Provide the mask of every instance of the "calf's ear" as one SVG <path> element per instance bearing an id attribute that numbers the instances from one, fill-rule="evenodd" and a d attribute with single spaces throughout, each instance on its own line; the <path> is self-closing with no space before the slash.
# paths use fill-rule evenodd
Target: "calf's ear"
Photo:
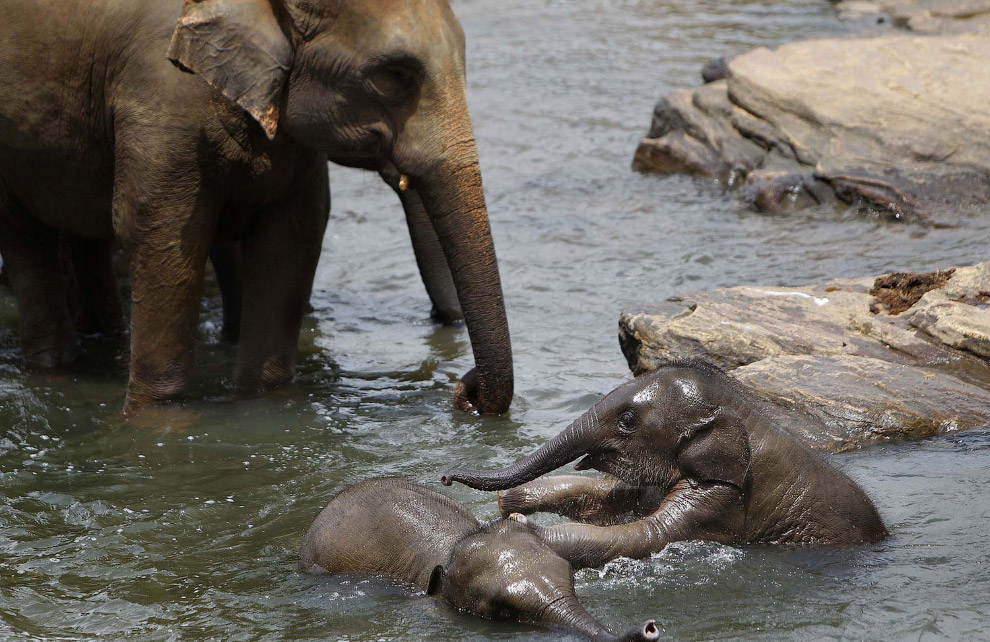
<path id="1" fill-rule="evenodd" d="M 726 483 L 742 490 L 749 471 L 751 455 L 747 433 L 743 424 L 732 412 L 721 409 L 715 411 L 685 432 L 681 438 L 677 460 L 682 476 L 689 480 Z"/>
<path id="2" fill-rule="evenodd" d="M 277 128 L 280 98 L 294 57 L 292 45 L 279 23 L 272 3 L 280 0 L 186 0 L 167 51 L 167 57 L 180 68 L 200 75 L 212 86 L 247 111 L 262 127 L 269 138 L 274 138 Z"/>

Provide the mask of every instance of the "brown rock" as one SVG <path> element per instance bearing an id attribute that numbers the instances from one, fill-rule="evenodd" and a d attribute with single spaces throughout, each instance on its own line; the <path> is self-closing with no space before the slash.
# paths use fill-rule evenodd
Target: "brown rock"
<path id="1" fill-rule="evenodd" d="M 785 45 L 775 50 L 761 48 L 736 57 L 728 63 L 729 76 L 691 91 L 680 91 L 658 102 L 649 134 L 637 150 L 634 167 L 640 171 L 683 172 L 720 178 L 752 177 L 769 185 L 742 194 L 786 194 L 800 176 L 802 185 L 814 185 L 812 203 L 822 202 L 825 191 L 856 207 L 866 207 L 896 220 L 927 220 L 932 212 L 963 211 L 968 205 L 990 203 L 990 115 L 985 106 L 990 103 L 990 38 L 968 35 L 927 37 L 898 34 L 866 39 L 806 41 Z M 781 199 L 763 198 L 771 208 Z"/>
<path id="2" fill-rule="evenodd" d="M 672 299 L 660 310 L 622 313 L 619 324 L 619 342 L 634 374 L 649 371 L 668 361 L 701 358 L 725 368 L 778 405 L 815 420 L 795 423 L 795 430 L 811 443 L 835 450 L 856 447 L 884 439 L 922 436 L 990 424 L 990 353 L 990 296 L 990 262 L 926 275 L 906 275 L 837 280 L 823 285 L 799 287 L 738 287 L 688 294 Z M 876 303 L 878 290 L 899 304 L 892 309 Z"/>

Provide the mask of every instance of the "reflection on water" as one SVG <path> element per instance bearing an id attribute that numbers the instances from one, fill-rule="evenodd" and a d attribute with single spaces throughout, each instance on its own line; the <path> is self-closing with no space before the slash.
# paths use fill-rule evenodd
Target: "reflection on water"
<path id="1" fill-rule="evenodd" d="M 952 229 L 922 229 L 828 211 L 776 218 L 747 211 L 706 181 L 637 175 L 627 169 L 658 94 L 697 84 L 699 66 L 710 56 L 845 30 L 822 1 L 455 0 L 469 39 L 469 93 L 503 277 L 516 358 L 517 394 L 509 419 L 480 419 L 450 411 L 451 383 L 472 365 L 466 332 L 433 326 L 396 197 L 373 175 L 333 168 L 334 208 L 313 300 L 316 311 L 305 323 L 299 378 L 287 391 L 238 403 L 228 397 L 234 350 L 217 343 L 218 301 L 207 300 L 191 400 L 128 423 L 119 417 L 125 377 L 115 346 L 91 345 L 90 367 L 68 377 L 28 376 L 19 370 L 10 294 L 0 296 L 0 547 L 0 635 L 34 638 L 225 639 L 546 639 L 538 629 L 483 621 L 386 582 L 316 578 L 295 571 L 296 546 L 314 516 L 336 489 L 371 475 L 400 475 L 431 484 L 449 463 L 503 465 L 528 452 L 629 376 L 615 337 L 621 307 L 656 302 L 680 290 L 746 283 L 791 284 L 898 269 L 925 269 L 985 259 L 990 230 L 973 220 Z M 990 487 L 990 430 L 917 444 L 891 445 L 836 459 L 874 498 L 895 536 L 879 546 L 824 551 L 679 543 L 649 561 L 620 561 L 576 576 L 579 593 L 592 612 L 618 630 L 654 616 L 678 640 L 983 639 L 990 624 L 986 488 Z M 484 519 L 496 515 L 492 495 L 457 487 L 448 490 Z"/>

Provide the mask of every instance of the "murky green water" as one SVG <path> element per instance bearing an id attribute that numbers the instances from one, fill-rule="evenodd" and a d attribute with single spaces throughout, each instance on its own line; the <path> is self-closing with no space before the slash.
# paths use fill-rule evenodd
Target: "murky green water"
<path id="1" fill-rule="evenodd" d="M 218 301 L 206 301 L 196 383 L 188 403 L 145 416 L 138 426 L 119 420 L 125 377 L 113 346 L 93 345 L 86 374 L 52 379 L 20 372 L 9 292 L 0 301 L 0 637 L 76 639 L 538 640 L 548 635 L 538 629 L 482 621 L 381 582 L 352 582 L 300 575 L 295 568 L 297 543 L 320 508 L 343 485 L 374 475 L 400 475 L 431 484 L 451 462 L 497 465 L 526 453 L 629 376 L 615 338 L 619 309 L 657 301 L 681 290 L 747 283 L 798 284 L 833 277 L 969 263 L 987 258 L 990 228 L 975 217 L 952 229 L 928 230 L 830 212 L 774 217 L 749 212 L 705 181 L 637 175 L 627 169 L 658 94 L 696 84 L 700 65 L 712 55 L 847 30 L 821 0 L 750 1 L 458 0 L 454 4 L 469 37 L 469 88 L 516 353 L 517 395 L 509 419 L 479 419 L 450 410 L 451 382 L 471 365 L 466 331 L 433 326 L 395 197 L 374 176 L 333 168 L 334 205 L 297 384 L 280 394 L 248 402 L 230 401 L 227 386 L 234 350 L 217 344 Z M 578 573 L 579 594 L 596 615 L 619 630 L 652 615 L 674 640 L 978 640 L 990 637 L 990 499 L 990 429 L 922 443 L 885 446 L 835 459 L 871 493 L 895 536 L 880 546 L 840 550 L 741 549 L 693 543 L 671 546 L 657 558 Z M 493 496 L 459 487 L 449 490 L 483 517 L 494 516 Z"/>

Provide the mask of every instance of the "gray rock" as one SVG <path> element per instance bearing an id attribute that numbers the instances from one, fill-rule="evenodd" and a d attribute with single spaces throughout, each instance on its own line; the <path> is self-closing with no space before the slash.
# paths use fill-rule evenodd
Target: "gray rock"
<path id="1" fill-rule="evenodd" d="M 725 57 L 719 57 L 708 61 L 702 68 L 701 72 L 702 80 L 706 83 L 727 79 L 729 72 L 728 63 Z"/>
<path id="2" fill-rule="evenodd" d="M 668 301 L 661 309 L 621 313 L 619 342 L 633 372 L 640 375 L 670 361 L 701 358 L 723 367 L 771 402 L 801 417 L 791 428 L 813 446 L 842 451 L 882 440 L 921 437 L 990 424 L 990 352 L 990 262 L 938 273 L 887 275 L 875 278 L 837 280 L 823 285 L 800 287 L 736 287 L 684 295 Z"/>
<path id="3" fill-rule="evenodd" d="M 968 35 L 930 37 L 899 34 L 867 39 L 806 41 L 785 45 L 775 50 L 761 48 L 736 57 L 728 62 L 729 76 L 693 90 L 676 92 L 658 102 L 649 134 L 638 146 L 633 163 L 635 170 L 709 176 L 748 188 L 740 192 L 759 207 L 773 210 L 793 207 L 797 201 L 786 195 L 802 196 L 809 205 L 835 200 L 868 208 L 894 219 L 928 221 L 933 212 L 964 211 L 990 202 L 990 114 L 985 107 L 990 101 L 990 38 Z"/>

